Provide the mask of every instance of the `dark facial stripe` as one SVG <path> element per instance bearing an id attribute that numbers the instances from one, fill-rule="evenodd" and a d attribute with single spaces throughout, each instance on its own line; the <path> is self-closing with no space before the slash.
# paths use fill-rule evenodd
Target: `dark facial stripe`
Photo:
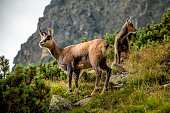
<path id="1" fill-rule="evenodd" d="M 51 40 L 51 36 L 49 34 L 46 39 L 43 41 L 45 42 L 49 40 Z"/>
<path id="2" fill-rule="evenodd" d="M 41 33 L 47 35 L 47 33 L 45 32 L 43 32 Z"/>

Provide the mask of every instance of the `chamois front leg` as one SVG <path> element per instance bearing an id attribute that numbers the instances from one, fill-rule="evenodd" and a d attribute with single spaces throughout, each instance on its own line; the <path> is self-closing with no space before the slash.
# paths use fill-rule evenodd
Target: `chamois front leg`
<path id="1" fill-rule="evenodd" d="M 118 59 L 117 57 L 117 63 L 120 64 L 120 60 L 121 52 L 119 50 L 117 55 Z"/>
<path id="2" fill-rule="evenodd" d="M 111 68 L 106 65 L 105 66 L 104 64 L 103 69 L 106 73 L 107 75 L 104 87 L 102 92 L 101 93 L 101 94 L 105 94 L 103 93 L 108 90 L 109 81 L 111 72 Z"/>
<path id="3" fill-rule="evenodd" d="M 114 63 L 117 63 L 117 53 L 115 51 L 114 59 Z"/>
<path id="4" fill-rule="evenodd" d="M 71 64 L 69 64 L 67 65 L 68 77 L 68 91 L 66 92 L 72 92 L 72 83 L 71 85 L 72 78 L 72 74 L 73 70 Z"/>
<path id="5" fill-rule="evenodd" d="M 75 70 L 74 72 L 74 76 L 75 88 L 76 93 L 78 90 L 78 82 L 80 71 L 81 70 Z"/>

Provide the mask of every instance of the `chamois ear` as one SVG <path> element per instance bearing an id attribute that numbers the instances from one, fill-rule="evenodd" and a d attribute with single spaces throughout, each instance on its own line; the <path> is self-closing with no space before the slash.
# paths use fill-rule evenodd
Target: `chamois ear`
<path id="1" fill-rule="evenodd" d="M 53 33 L 52 29 L 48 28 L 48 35 L 51 35 L 52 37 Z"/>
<path id="2" fill-rule="evenodd" d="M 127 18 L 126 22 L 128 22 L 130 20 Z"/>
<path id="3" fill-rule="evenodd" d="M 130 16 L 129 23 L 132 23 L 132 18 Z"/>
<path id="4" fill-rule="evenodd" d="M 41 31 L 40 26 L 38 26 L 38 31 L 40 35 L 41 36 L 42 36 L 42 32 Z"/>

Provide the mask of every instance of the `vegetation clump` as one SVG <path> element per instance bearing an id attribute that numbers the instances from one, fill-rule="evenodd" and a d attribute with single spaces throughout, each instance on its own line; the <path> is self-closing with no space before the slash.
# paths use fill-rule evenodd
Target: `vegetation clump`
<path id="1" fill-rule="evenodd" d="M 32 64 L 27 67 L 23 67 L 22 65 L 18 64 L 12 72 L 9 72 L 9 62 L 3 55 L 0 59 L 1 59 L 0 64 L 1 69 L 0 71 L 0 75 L 2 75 L 0 81 L 0 98 L 1 100 L 0 105 L 0 109 L 4 112 L 46 112 L 48 111 L 48 107 L 50 103 L 51 95 L 51 86 L 45 83 L 45 79 L 52 77 L 54 81 L 54 76 L 60 77 L 61 80 L 65 80 L 67 78 L 65 73 L 59 69 L 55 63 L 53 62 L 45 64 L 41 64 L 41 63 L 37 66 L 34 64 Z M 52 74 L 52 69 L 57 69 L 53 72 Z M 57 77 L 55 81 L 59 80 L 58 79 Z M 48 71 L 46 70 L 50 70 L 50 72 Z"/>

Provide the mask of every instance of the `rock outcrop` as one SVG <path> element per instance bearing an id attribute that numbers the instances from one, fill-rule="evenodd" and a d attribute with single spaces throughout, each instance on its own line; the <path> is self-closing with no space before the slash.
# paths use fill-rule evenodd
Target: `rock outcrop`
<path id="1" fill-rule="evenodd" d="M 105 33 L 113 33 L 117 30 L 119 30 L 124 23 L 127 18 L 132 17 L 134 23 L 137 28 L 141 27 L 145 27 L 147 23 L 151 24 L 152 22 L 159 23 L 163 14 L 166 12 L 170 5 L 170 0 L 164 0 L 163 1 L 157 0 L 120 0 L 51 0 L 51 3 L 46 7 L 44 12 L 44 16 L 40 18 L 38 24 L 42 29 L 42 31 L 47 31 L 48 27 L 52 28 L 54 32 L 54 40 L 60 47 L 64 47 L 69 45 L 74 44 L 80 43 L 85 36 L 89 40 L 93 40 L 95 35 L 99 38 L 104 38 Z M 39 61 L 44 62 L 48 62 L 54 60 L 47 51 L 39 47 L 40 36 L 36 30 L 28 39 L 27 42 L 21 45 L 21 49 L 18 53 L 14 59 L 14 64 L 21 64 L 27 66 L 32 63 L 38 63 Z"/>
<path id="2" fill-rule="evenodd" d="M 50 103 L 49 110 L 50 112 L 55 113 L 67 113 L 65 112 L 71 109 L 71 102 L 67 100 L 56 95 L 53 95 Z"/>

